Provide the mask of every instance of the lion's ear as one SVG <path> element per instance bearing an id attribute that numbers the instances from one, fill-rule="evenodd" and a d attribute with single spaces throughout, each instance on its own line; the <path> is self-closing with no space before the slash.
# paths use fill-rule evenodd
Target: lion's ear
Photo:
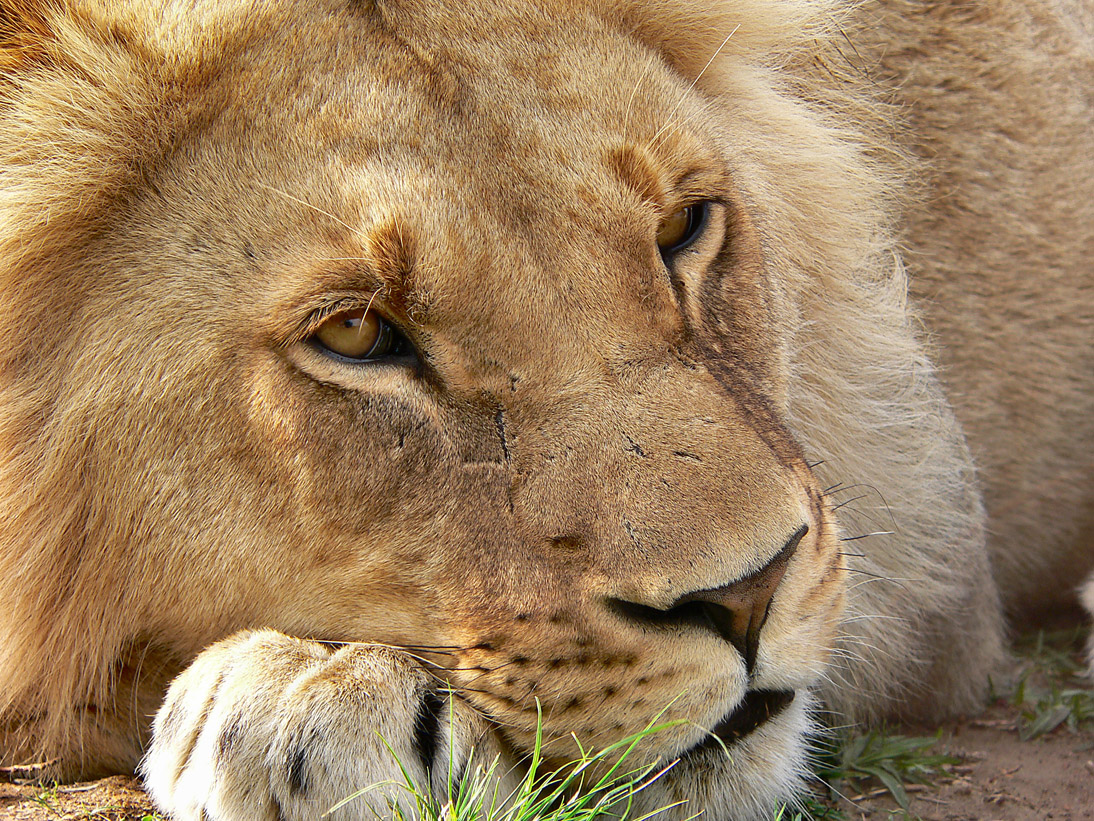
<path id="1" fill-rule="evenodd" d="M 743 58 L 754 64 L 778 66 L 797 58 L 815 39 L 825 39 L 843 16 L 840 10 L 848 4 L 842 0 L 605 0 L 602 8 L 605 15 L 622 23 L 626 30 L 646 45 L 660 53 L 665 60 L 685 76 L 698 81 L 701 87 L 710 66 L 721 56 Z"/>

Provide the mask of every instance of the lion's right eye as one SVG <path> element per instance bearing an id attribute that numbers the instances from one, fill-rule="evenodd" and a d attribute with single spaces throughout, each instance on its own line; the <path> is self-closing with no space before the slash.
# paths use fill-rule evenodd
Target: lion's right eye
<path id="1" fill-rule="evenodd" d="M 702 201 L 678 210 L 666 218 L 659 228 L 657 235 L 657 244 L 663 259 L 668 263 L 673 256 L 694 243 L 702 233 L 707 223 L 710 207 L 708 202 Z"/>
<path id="2" fill-rule="evenodd" d="M 375 311 L 364 308 L 356 308 L 333 314 L 316 330 L 312 338 L 314 344 L 325 352 L 355 363 L 373 361 L 406 353 L 410 348 L 409 344 L 395 328 Z"/>

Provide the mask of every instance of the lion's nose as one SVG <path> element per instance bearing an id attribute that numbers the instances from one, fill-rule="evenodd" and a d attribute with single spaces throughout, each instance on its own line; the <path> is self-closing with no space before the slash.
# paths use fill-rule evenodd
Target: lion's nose
<path id="1" fill-rule="evenodd" d="M 682 596 L 664 610 L 644 605 L 616 600 L 610 603 L 616 610 L 630 619 L 660 625 L 696 625 L 715 632 L 735 647 L 745 662 L 747 671 L 751 674 L 755 665 L 760 632 L 767 618 L 773 596 L 799 543 L 809 530 L 804 524 L 788 539 L 783 548 L 760 569 L 725 586 L 697 591 Z"/>

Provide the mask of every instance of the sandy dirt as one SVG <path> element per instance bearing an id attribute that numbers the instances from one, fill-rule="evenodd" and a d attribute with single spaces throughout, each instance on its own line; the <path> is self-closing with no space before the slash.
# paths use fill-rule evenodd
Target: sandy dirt
<path id="1" fill-rule="evenodd" d="M 1094 821 L 1094 728 L 1071 732 L 1065 726 L 1037 739 L 1021 741 L 1017 729 L 1018 709 L 1008 704 L 995 704 L 983 716 L 947 727 L 935 751 L 951 754 L 963 762 L 948 769 L 951 776 L 930 787 L 908 786 L 912 816 L 928 821 Z M 880 787 L 865 799 L 839 802 L 849 821 L 864 819 L 902 819 L 906 816 Z M 931 733 L 929 728 L 904 728 L 902 733 L 922 735 Z"/>

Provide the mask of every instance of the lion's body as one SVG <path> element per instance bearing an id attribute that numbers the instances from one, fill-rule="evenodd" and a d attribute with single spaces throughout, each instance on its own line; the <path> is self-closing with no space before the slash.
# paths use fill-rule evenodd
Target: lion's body
<path id="1" fill-rule="evenodd" d="M 363 737 L 413 724 L 392 746 L 422 759 L 419 697 L 435 672 L 456 688 L 451 713 L 431 718 L 451 738 L 518 756 L 533 743 L 539 697 L 547 740 L 604 742 L 640 729 L 663 709 L 694 722 L 655 737 L 650 754 L 684 757 L 648 799 L 684 798 L 720 817 L 750 817 L 796 786 L 813 692 L 850 719 L 942 715 L 974 709 L 1004 655 L 1004 612 L 1023 619 L 1071 601 L 1094 562 L 1094 13 L 1077 2 L 685 2 L 461 3 L 433 0 L 186 3 L 0 0 L 0 554 L 0 759 L 53 756 L 65 777 L 134 767 L 168 683 L 206 647 L 238 630 L 268 628 L 308 640 L 387 643 L 406 652 L 351 644 L 342 654 L 272 633 L 245 634 L 204 652 L 172 688 L 145 771 L 155 796 L 173 813 L 248 818 L 249 773 L 272 767 L 269 804 L 290 817 L 384 772 Z M 315 334 L 331 317 L 359 307 L 389 320 L 413 354 L 360 362 L 329 351 Z M 730 757 L 699 742 L 754 696 L 773 716 L 743 731 Z M 685 208 L 692 244 L 669 253 L 656 237 Z M 350 748 L 364 764 L 324 783 L 316 768 Z"/>
<path id="2" fill-rule="evenodd" d="M 892 40 L 875 44 L 888 80 L 903 91 L 902 103 L 908 107 L 908 148 L 924 156 L 929 183 L 916 205 L 906 211 L 904 233 L 913 294 L 936 344 L 934 353 L 950 400 L 969 438 L 988 510 L 993 572 L 1009 614 L 1024 617 L 1073 601 L 1074 585 L 1059 582 L 1090 567 L 1092 530 L 1091 441 L 1094 436 L 1091 275 L 1094 246 L 1094 202 L 1085 194 L 1094 186 L 1092 113 L 1089 80 L 1094 69 L 1091 13 L 1081 3 L 997 4 L 931 11 L 897 1 L 883 19 L 882 30 L 895 32 L 902 48 L 892 49 Z M 978 70 L 968 65 L 969 57 L 981 62 Z"/>

